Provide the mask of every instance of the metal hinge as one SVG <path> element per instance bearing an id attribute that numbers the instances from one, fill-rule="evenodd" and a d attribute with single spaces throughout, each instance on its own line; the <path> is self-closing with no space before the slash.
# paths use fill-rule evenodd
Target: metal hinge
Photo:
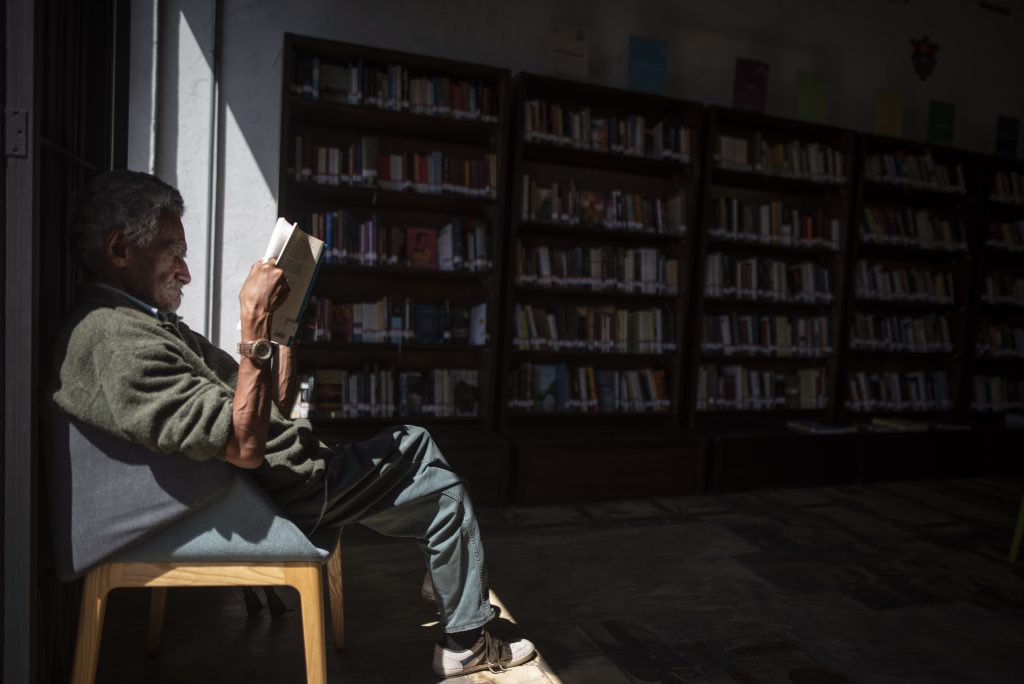
<path id="1" fill-rule="evenodd" d="M 5 155 L 9 157 L 26 157 L 28 150 L 28 130 L 29 120 L 27 110 L 19 109 L 5 109 L 3 134 Z"/>

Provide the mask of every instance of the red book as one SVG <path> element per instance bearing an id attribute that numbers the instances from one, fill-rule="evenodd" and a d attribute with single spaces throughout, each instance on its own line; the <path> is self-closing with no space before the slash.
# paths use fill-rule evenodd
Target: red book
<path id="1" fill-rule="evenodd" d="M 407 266 L 415 268 L 438 269 L 437 253 L 437 228 L 408 227 L 407 232 L 406 246 Z"/>

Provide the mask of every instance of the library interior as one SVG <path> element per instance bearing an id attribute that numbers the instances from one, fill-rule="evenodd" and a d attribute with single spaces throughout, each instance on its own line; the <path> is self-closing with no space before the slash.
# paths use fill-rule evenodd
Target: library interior
<path id="1" fill-rule="evenodd" d="M 1014 76 L 1024 64 L 1022 0 L 721 0 L 503 2 L 499 0 L 243 2 L 239 0 L 8 0 L 3 13 L 3 287 L 4 417 L 2 537 L 3 682 L 56 682 L 505 682 L 509 684 L 1016 682 L 1024 669 L 1024 90 Z M 181 363 L 203 366 L 178 392 L 222 392 L 226 436 L 187 401 L 158 421 L 193 420 L 184 442 L 216 442 L 217 454 L 197 457 L 130 424 L 173 363 L 132 378 L 98 378 L 78 414 L 63 403 L 65 329 L 86 294 L 108 284 L 77 252 L 82 198 L 108 170 L 149 173 L 177 191 L 187 256 L 176 313 L 130 295 L 117 303 L 182 345 Z M 487 659 L 448 671 L 437 654 L 455 653 L 446 572 L 473 573 L 423 534 L 386 535 L 361 491 L 330 494 L 332 462 L 374 458 L 358 487 L 399 481 L 368 447 L 386 434 L 419 435 L 471 499 L 462 543 L 487 553 L 480 585 L 497 615 L 485 628 Z M 287 428 L 330 455 L 315 494 L 324 506 L 311 531 L 296 519 L 258 471 L 239 467 L 242 389 L 290 365 L 293 396 L 275 402 L 258 451 L 270 460 Z M 287 277 L 288 301 L 274 314 L 270 362 L 248 338 L 254 263 L 273 255 Z M 112 419 L 104 426 L 93 408 L 124 389 Z M 334 505 L 361 510 L 327 531 Z M 235 370 L 222 382 L 210 368 L 223 362 Z M 424 495 L 422 481 L 390 499 Z M 535 648 L 520 665 L 515 643 Z M 385 447 L 404 456 L 408 437 Z"/>

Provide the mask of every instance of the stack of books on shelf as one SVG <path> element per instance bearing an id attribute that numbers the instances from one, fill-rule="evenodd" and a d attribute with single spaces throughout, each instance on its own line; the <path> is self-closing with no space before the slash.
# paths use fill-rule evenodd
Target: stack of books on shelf
<path id="1" fill-rule="evenodd" d="M 324 296 L 313 296 L 308 306 L 313 318 L 306 340 L 314 342 L 414 344 L 485 345 L 487 338 L 487 304 L 483 302 L 470 306 L 457 306 L 448 301 L 437 303 L 419 301 L 408 297 L 384 297 L 374 302 L 340 302 Z"/>
<path id="2" fill-rule="evenodd" d="M 986 240 L 985 245 L 996 250 L 1011 252 L 1024 252 L 1024 219 L 1013 221 L 994 222 L 990 226 L 989 236 Z"/>
<path id="3" fill-rule="evenodd" d="M 985 277 L 984 290 L 981 296 L 983 301 L 990 304 L 1005 304 L 1019 307 L 1024 305 L 1024 277 L 1012 275 L 1005 273 L 993 273 Z"/>
<path id="4" fill-rule="evenodd" d="M 1024 205 L 1024 172 L 1012 171 L 994 172 L 991 199 L 996 202 L 1005 204 Z"/>
<path id="5" fill-rule="evenodd" d="M 888 153 L 868 154 L 865 159 L 864 176 L 866 180 L 893 185 L 937 192 L 963 194 L 967 192 L 962 163 L 954 162 L 946 163 L 936 162 L 931 152 L 915 154 L 900 150 Z"/>
<path id="6" fill-rule="evenodd" d="M 703 331 L 701 350 L 707 354 L 819 358 L 829 356 L 832 352 L 829 318 L 825 316 L 803 316 L 738 314 L 705 314 L 702 327 Z"/>
<path id="7" fill-rule="evenodd" d="M 665 371 L 649 368 L 629 370 L 607 369 L 588 365 L 521 363 L 514 368 L 510 381 L 509 408 L 516 412 L 549 413 L 661 413 L 669 410 L 671 405 Z"/>
<path id="8" fill-rule="evenodd" d="M 743 257 L 732 254 L 712 253 L 707 255 L 704 296 L 717 298 L 774 301 L 779 302 L 827 304 L 833 300 L 831 278 L 828 268 L 819 262 L 796 262 L 768 257 Z"/>
<path id="9" fill-rule="evenodd" d="M 979 329 L 976 344 L 976 353 L 980 357 L 1024 359 L 1024 328 L 1018 323 L 1012 325 L 1008 323 L 998 324 L 987 324 L 983 322 Z"/>
<path id="10" fill-rule="evenodd" d="M 832 146 L 823 143 L 798 140 L 770 140 L 760 132 L 754 132 L 752 136 L 722 133 L 718 136 L 714 161 L 721 169 L 754 172 L 777 177 L 790 178 L 837 185 L 846 183 L 846 161 L 843 152 Z"/>
<path id="11" fill-rule="evenodd" d="M 871 264 L 864 260 L 857 261 L 855 273 L 855 294 L 858 299 L 905 302 L 921 302 L 933 304 L 954 304 L 954 280 L 953 273 L 949 271 L 937 271 L 926 268 L 906 268 L 898 266 L 889 266 L 877 263 Z"/>
<path id="12" fill-rule="evenodd" d="M 743 201 L 735 197 L 720 196 L 712 205 L 712 222 L 708 230 L 708 236 L 713 239 L 791 247 L 821 248 L 839 250 L 839 218 L 829 216 L 821 209 L 810 210 L 797 206 L 789 206 L 781 200 L 754 202 Z"/>
<path id="13" fill-rule="evenodd" d="M 618 115 L 613 113 L 601 116 L 594 114 L 590 107 L 569 107 L 556 102 L 533 99 L 524 102 L 523 137 L 526 142 L 550 144 L 607 153 L 683 162 L 689 161 L 691 152 L 691 132 L 681 121 L 668 117 L 654 122 L 639 114 Z"/>
<path id="14" fill-rule="evenodd" d="M 479 411 L 478 371 L 471 369 L 436 369 L 428 371 L 408 370 L 397 371 L 368 364 L 360 369 L 321 369 L 299 376 L 299 397 L 292 414 L 292 418 L 319 419 L 340 419 L 414 417 L 476 417 Z"/>
<path id="15" fill-rule="evenodd" d="M 729 365 L 718 366 L 702 365 L 698 370 L 696 407 L 698 411 L 734 410 L 757 411 L 786 410 L 820 410 L 827 408 L 828 396 L 825 370 L 816 368 L 809 368 L 788 372 L 777 370 Z"/>
<path id="16" fill-rule="evenodd" d="M 849 379 L 849 393 L 846 405 L 848 409 L 857 412 L 888 411 L 949 411 L 953 409 L 947 372 L 918 370 L 897 372 L 871 372 L 859 371 L 851 373 Z"/>
<path id="17" fill-rule="evenodd" d="M 1024 379 L 1010 379 L 1006 377 L 976 374 L 973 379 L 974 398 L 972 404 L 972 409 L 976 411 L 1015 411 L 1024 409 Z"/>
<path id="18" fill-rule="evenodd" d="M 873 314 L 854 311 L 850 335 L 850 349 L 856 349 L 916 353 L 949 353 L 953 351 L 949 318 L 944 314 L 930 314 L 918 316 Z"/>
<path id="19" fill-rule="evenodd" d="M 682 236 L 685 232 L 685 196 L 679 192 L 666 197 L 652 197 L 619 189 L 607 190 L 580 190 L 572 178 L 540 184 L 528 174 L 523 174 L 521 221 L 574 226 L 600 227 L 611 230 Z"/>
<path id="20" fill-rule="evenodd" d="M 440 228 L 431 226 L 386 225 L 376 212 L 368 214 L 343 209 L 335 211 L 311 212 L 304 224 L 311 227 L 310 233 L 325 242 L 325 262 L 367 266 L 391 266 L 454 271 L 490 271 L 493 267 L 490 248 L 489 228 L 485 222 L 475 219 L 454 219 Z"/>
<path id="21" fill-rule="evenodd" d="M 549 288 L 565 288 L 647 294 L 674 294 L 678 292 L 679 271 L 677 259 L 669 258 L 656 248 L 595 246 L 587 247 L 579 246 L 562 248 L 546 244 L 526 243 L 521 241 L 516 244 L 515 283 L 521 285 Z"/>
<path id="22" fill-rule="evenodd" d="M 656 308 L 630 310 L 607 306 L 537 305 L 515 303 L 513 347 L 519 350 L 579 351 L 606 353 L 659 354 L 674 352 L 677 346 L 673 339 L 675 323 L 673 314 Z"/>
<path id="23" fill-rule="evenodd" d="M 346 144 L 329 144 L 309 133 L 295 135 L 293 143 L 293 165 L 288 168 L 288 175 L 297 182 L 329 186 L 374 187 L 391 191 L 407 191 L 431 195 L 456 195 L 481 198 L 495 198 L 497 194 L 497 160 L 493 153 L 457 153 L 440 150 L 420 152 L 403 149 L 381 149 L 388 145 L 396 146 L 404 143 L 383 141 L 367 135 Z"/>
<path id="24" fill-rule="evenodd" d="M 912 247 L 929 250 L 956 252 L 966 252 L 968 248 L 966 241 L 966 228 L 962 221 L 948 218 L 924 209 L 865 207 L 864 212 L 864 220 L 861 225 L 860 239 L 862 243 Z"/>
<path id="25" fill-rule="evenodd" d="M 448 76 L 414 73 L 404 64 L 379 64 L 363 57 L 333 60 L 310 54 L 301 54 L 295 61 L 296 70 L 291 80 L 290 90 L 293 94 L 313 100 L 397 111 L 404 111 L 425 115 L 494 122 L 499 118 L 497 94 L 494 87 L 480 80 L 452 78 Z"/>

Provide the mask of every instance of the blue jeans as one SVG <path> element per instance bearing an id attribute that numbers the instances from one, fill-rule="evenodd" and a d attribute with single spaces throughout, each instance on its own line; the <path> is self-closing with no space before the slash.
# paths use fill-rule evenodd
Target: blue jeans
<path id="1" fill-rule="evenodd" d="M 335 527 L 357 522 L 386 536 L 416 539 L 421 549 L 434 586 L 435 597 L 446 633 L 459 632 L 481 627 L 495 617 L 496 611 L 489 601 L 483 546 L 474 510 L 463 480 L 452 470 L 428 432 L 416 426 L 397 426 L 386 429 L 368 441 L 336 445 L 328 461 L 323 492 L 323 506 L 316 527 Z"/>

